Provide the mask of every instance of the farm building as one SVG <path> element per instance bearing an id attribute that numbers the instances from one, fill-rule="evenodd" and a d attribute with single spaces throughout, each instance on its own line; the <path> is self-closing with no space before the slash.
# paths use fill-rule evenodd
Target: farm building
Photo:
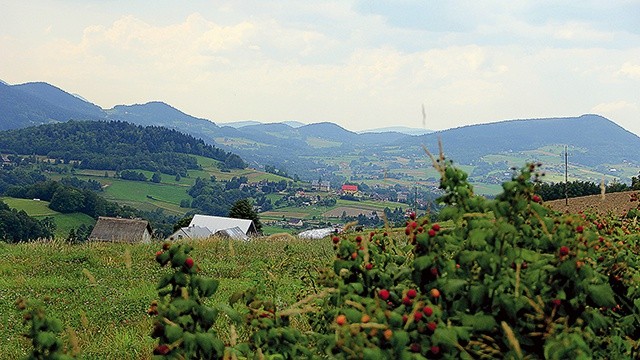
<path id="1" fill-rule="evenodd" d="M 235 218 L 201 215 L 196 214 L 193 218 L 189 225 L 189 227 L 195 226 L 206 227 L 214 234 L 221 230 L 232 229 L 230 228 L 238 227 L 241 231 L 243 233 L 248 236 L 257 235 L 257 231 L 255 225 L 252 220 L 246 219 L 239 219 Z"/>
<path id="2" fill-rule="evenodd" d="M 168 238 L 171 240 L 194 239 L 204 239 L 209 237 L 214 234 L 208 228 L 199 226 L 191 226 L 189 227 L 183 227 L 179 229 L 175 232 Z"/>
<path id="3" fill-rule="evenodd" d="M 233 239 L 240 240 L 248 240 L 248 236 L 238 227 L 232 227 L 234 228 L 230 228 L 222 230 L 217 231 L 215 234 L 217 236 Z"/>
<path id="4" fill-rule="evenodd" d="M 131 219 L 104 217 L 99 217 L 88 239 L 90 241 L 122 242 L 131 243 L 148 243 L 151 241 L 152 231 L 148 221 L 140 219 Z"/>
<path id="5" fill-rule="evenodd" d="M 358 186 L 356 185 L 349 185 L 345 184 L 344 186 L 343 184 L 341 189 L 343 193 L 348 194 L 354 194 L 358 192 Z"/>
<path id="6" fill-rule="evenodd" d="M 313 180 L 311 183 L 311 189 L 317 191 L 329 192 L 330 190 L 330 182 L 328 181 L 323 181 Z"/>
<path id="7" fill-rule="evenodd" d="M 304 223 L 302 219 L 296 218 L 292 218 L 288 220 L 287 225 L 290 226 L 296 227 L 300 227 L 304 226 Z"/>

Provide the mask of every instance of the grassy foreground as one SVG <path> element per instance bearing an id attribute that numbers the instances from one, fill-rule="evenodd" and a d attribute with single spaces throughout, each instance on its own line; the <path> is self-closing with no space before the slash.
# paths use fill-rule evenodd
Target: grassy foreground
<path id="1" fill-rule="evenodd" d="M 21 335 L 25 330 L 20 313 L 14 308 L 15 299 L 22 297 L 43 301 L 48 314 L 61 320 L 67 329 L 64 336 L 78 347 L 84 359 L 150 359 L 154 343 L 150 337 L 151 319 L 146 313 L 151 301 L 157 297 L 155 287 L 161 275 L 170 270 L 161 268 L 154 260 L 156 251 L 161 247 L 161 243 L 132 245 L 126 244 L 94 243 L 71 245 L 60 242 L 51 243 L 0 244 L 0 338 L 3 344 L 2 358 L 24 358 L 31 344 Z M 329 266 L 334 257 L 330 240 L 299 240 L 291 237 L 275 238 L 271 237 L 242 242 L 214 239 L 190 243 L 194 248 L 192 255 L 202 268 L 202 274 L 220 280 L 220 287 L 211 302 L 225 302 L 233 292 L 255 286 L 272 298 L 279 308 L 284 308 L 309 294 L 315 288 L 312 279 L 319 268 Z M 220 333 L 225 336 L 224 324 L 220 324 Z"/>

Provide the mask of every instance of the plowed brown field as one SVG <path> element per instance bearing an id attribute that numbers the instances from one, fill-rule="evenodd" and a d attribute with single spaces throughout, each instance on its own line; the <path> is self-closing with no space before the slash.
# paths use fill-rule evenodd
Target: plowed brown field
<path id="1" fill-rule="evenodd" d="M 568 204 L 567 206 L 564 199 L 556 200 L 544 202 L 544 204 L 554 210 L 563 212 L 572 213 L 587 212 L 603 214 L 624 215 L 630 208 L 635 208 L 640 205 L 637 201 L 631 201 L 631 195 L 640 193 L 637 191 L 627 191 L 629 192 L 608 193 L 604 195 L 604 199 L 601 195 L 595 195 L 573 198 L 568 198 Z"/>

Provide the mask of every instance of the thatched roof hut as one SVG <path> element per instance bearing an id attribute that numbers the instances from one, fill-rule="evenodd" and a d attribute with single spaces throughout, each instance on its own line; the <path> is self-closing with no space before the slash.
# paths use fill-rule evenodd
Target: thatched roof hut
<path id="1" fill-rule="evenodd" d="M 147 220 L 104 217 L 99 217 L 88 240 L 93 241 L 121 242 L 134 243 L 147 243 L 151 241 L 152 230 Z"/>

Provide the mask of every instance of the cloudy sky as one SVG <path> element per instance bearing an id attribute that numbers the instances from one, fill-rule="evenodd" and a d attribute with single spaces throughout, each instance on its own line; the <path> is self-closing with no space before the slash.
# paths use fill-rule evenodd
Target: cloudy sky
<path id="1" fill-rule="evenodd" d="M 433 1 L 429 0 L 295 1 L 224 1 L 36 0 L 24 1 L 0 0 L 0 79 L 11 84 L 42 80 L 79 95 L 102 107 L 162 100 L 189 114 L 221 123 L 244 120 L 271 122 L 294 120 L 306 123 L 333 121 L 352 131 L 398 125 L 439 130 L 464 125 L 511 119 L 576 116 L 587 113 L 601 114 L 638 135 L 640 129 L 640 0 Z M 426 121 L 421 117 L 424 104 Z"/>

